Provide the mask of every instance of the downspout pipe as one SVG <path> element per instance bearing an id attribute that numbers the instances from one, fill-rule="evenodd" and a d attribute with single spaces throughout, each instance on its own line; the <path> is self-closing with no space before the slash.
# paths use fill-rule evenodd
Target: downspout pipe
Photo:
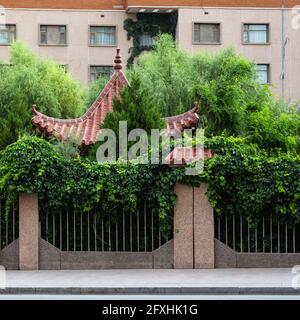
<path id="1" fill-rule="evenodd" d="M 285 101 L 285 48 L 286 44 L 285 37 L 285 5 L 284 0 L 282 0 L 281 7 L 281 92 L 282 100 Z"/>

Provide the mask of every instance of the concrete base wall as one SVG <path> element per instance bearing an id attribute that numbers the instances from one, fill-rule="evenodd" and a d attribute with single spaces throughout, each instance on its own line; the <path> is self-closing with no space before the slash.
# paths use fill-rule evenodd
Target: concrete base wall
<path id="1" fill-rule="evenodd" d="M 174 262 L 174 242 L 172 240 L 153 252 L 69 252 L 61 251 L 44 240 L 40 238 L 40 270 L 62 270 L 71 269 L 75 270 L 86 269 L 166 269 L 173 268 Z"/>
<path id="2" fill-rule="evenodd" d="M 296 265 L 300 265 L 300 253 L 286 253 L 288 254 L 282 253 L 238 253 L 234 251 L 230 248 L 215 238 L 215 267 L 218 268 L 279 268 L 292 267 Z"/>
<path id="3" fill-rule="evenodd" d="M 17 239 L 0 251 L 0 265 L 4 266 L 7 270 L 18 270 L 19 268 L 19 239 Z"/>

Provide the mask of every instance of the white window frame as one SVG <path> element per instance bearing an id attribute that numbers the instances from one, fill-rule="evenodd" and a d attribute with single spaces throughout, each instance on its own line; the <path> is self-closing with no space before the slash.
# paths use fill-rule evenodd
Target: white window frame
<path id="1" fill-rule="evenodd" d="M 245 45 L 269 45 L 270 43 L 270 23 L 248 23 L 248 22 L 242 24 L 242 43 Z M 249 37 L 250 32 L 263 32 L 266 31 L 266 42 L 250 42 L 250 35 Z M 246 26 L 265 26 L 268 28 L 265 30 L 260 30 L 262 31 L 256 30 L 246 30 Z M 244 36 L 246 32 L 248 33 L 248 37 L 249 41 L 245 41 L 245 37 Z"/>
<path id="2" fill-rule="evenodd" d="M 118 36 L 117 38 L 118 33 L 118 29 L 116 25 L 89 25 L 89 30 L 88 28 L 89 36 L 89 46 L 94 47 L 116 47 L 118 43 Z M 99 27 L 110 28 L 114 28 L 115 32 L 114 31 L 115 43 L 113 44 L 106 44 L 92 43 L 92 28 L 101 28 Z"/>

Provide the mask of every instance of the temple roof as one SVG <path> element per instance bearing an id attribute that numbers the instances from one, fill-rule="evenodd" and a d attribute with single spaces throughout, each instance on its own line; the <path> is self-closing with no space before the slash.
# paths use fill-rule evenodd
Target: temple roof
<path id="1" fill-rule="evenodd" d="M 119 95 L 120 92 L 128 82 L 122 70 L 122 63 L 119 49 L 117 49 L 117 54 L 115 60 L 114 73 L 104 88 L 90 108 L 86 112 L 84 115 L 79 118 L 73 119 L 60 119 L 49 117 L 37 111 L 35 104 L 32 109 L 34 116 L 32 119 L 32 124 L 45 134 L 56 136 L 59 140 L 64 140 L 71 136 L 77 137 L 83 146 L 88 146 L 94 144 L 96 141 L 97 136 L 100 130 L 101 124 L 103 123 L 107 113 L 113 111 L 113 99 L 115 95 Z"/>
<path id="2" fill-rule="evenodd" d="M 32 109 L 33 115 L 32 122 L 33 126 L 37 128 L 43 133 L 47 135 L 54 136 L 60 140 L 65 140 L 72 136 L 80 140 L 81 146 L 89 146 L 95 144 L 98 135 L 107 113 L 113 111 L 113 99 L 115 95 L 119 96 L 120 92 L 128 83 L 128 81 L 122 70 L 122 63 L 120 55 L 120 49 L 117 49 L 117 53 L 115 59 L 114 71 L 113 75 L 95 101 L 82 117 L 74 119 L 59 119 L 47 116 L 37 111 L 36 105 L 33 105 Z M 177 116 L 165 118 L 167 133 L 173 136 L 177 136 L 185 129 L 191 129 L 196 127 L 199 120 L 197 113 L 198 106 L 196 104 L 193 109 L 187 112 Z"/>

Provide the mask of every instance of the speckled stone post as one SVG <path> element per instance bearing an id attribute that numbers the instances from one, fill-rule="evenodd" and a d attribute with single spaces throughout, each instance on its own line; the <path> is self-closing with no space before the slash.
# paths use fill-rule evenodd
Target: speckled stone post
<path id="1" fill-rule="evenodd" d="M 174 210 L 174 269 L 193 269 L 194 265 L 193 240 L 193 188 L 189 186 L 181 184 L 176 184 L 175 191 L 177 195 L 177 201 Z"/>
<path id="2" fill-rule="evenodd" d="M 194 188 L 190 186 L 179 184 L 177 184 L 175 190 L 177 197 L 177 202 L 174 211 L 174 269 L 203 269 L 214 268 L 214 222 L 213 209 L 209 203 L 206 195 L 207 187 L 206 185 L 202 185 L 198 188 Z"/>
<path id="3" fill-rule="evenodd" d="M 39 270 L 39 217 L 38 202 L 38 198 L 37 194 L 33 193 L 20 193 L 19 198 L 19 266 L 20 270 Z"/>
<path id="4" fill-rule="evenodd" d="M 207 269 L 214 268 L 215 262 L 214 235 L 214 214 L 213 209 L 209 203 L 208 199 L 206 195 L 207 189 L 207 185 L 201 184 L 201 186 L 197 188 L 194 188 L 194 269 Z"/>

